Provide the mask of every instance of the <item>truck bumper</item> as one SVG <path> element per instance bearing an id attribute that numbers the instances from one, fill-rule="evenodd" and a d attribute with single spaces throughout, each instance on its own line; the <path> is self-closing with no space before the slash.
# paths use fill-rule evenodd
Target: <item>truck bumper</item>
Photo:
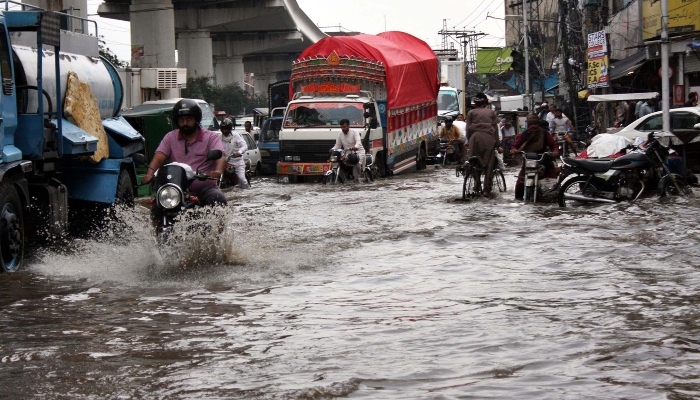
<path id="1" fill-rule="evenodd" d="M 277 175 L 314 175 L 318 176 L 323 175 L 331 169 L 331 163 L 314 163 L 292 162 L 277 162 Z"/>

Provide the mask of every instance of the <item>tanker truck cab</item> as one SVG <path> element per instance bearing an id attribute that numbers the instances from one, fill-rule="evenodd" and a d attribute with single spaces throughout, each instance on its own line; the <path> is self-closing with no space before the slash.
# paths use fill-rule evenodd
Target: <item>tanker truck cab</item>
<path id="1" fill-rule="evenodd" d="M 347 94 L 299 94 L 288 104 L 280 133 L 280 150 L 282 157 L 277 166 L 277 174 L 290 175 L 323 176 L 330 168 L 329 153 L 341 131 L 340 120 L 347 119 L 350 123 L 350 128 L 359 131 L 366 152 L 373 155 L 377 160 L 376 155 L 384 150 L 384 133 L 379 123 L 379 106 L 369 92 L 360 92 Z M 384 173 L 383 166 L 379 172 Z"/>
<path id="2" fill-rule="evenodd" d="M 94 216 L 94 221 L 102 221 L 112 205 L 119 203 L 132 204 L 137 187 L 135 167 L 131 155 L 143 150 L 143 137 L 118 115 L 122 105 L 123 89 L 116 68 L 106 60 L 100 58 L 98 38 L 86 34 L 61 31 L 62 18 L 80 19 L 87 25 L 97 23 L 86 19 L 38 9 L 10 10 L 0 11 L 0 73 L 2 80 L 2 93 L 0 97 L 0 231 L 0 273 L 17 271 L 24 262 L 25 240 L 35 238 L 42 240 L 63 236 L 71 220 L 71 227 Z M 86 209 L 94 210 L 96 214 L 90 216 Z M 73 205 L 86 205 L 84 209 Z M 69 205 L 73 214 L 69 217 Z"/>

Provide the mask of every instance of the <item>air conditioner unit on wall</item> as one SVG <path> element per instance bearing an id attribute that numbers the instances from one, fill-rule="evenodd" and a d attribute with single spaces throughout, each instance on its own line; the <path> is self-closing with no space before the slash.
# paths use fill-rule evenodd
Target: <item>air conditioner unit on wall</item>
<path id="1" fill-rule="evenodd" d="M 141 68 L 141 88 L 168 89 L 178 89 L 186 87 L 186 68 Z"/>

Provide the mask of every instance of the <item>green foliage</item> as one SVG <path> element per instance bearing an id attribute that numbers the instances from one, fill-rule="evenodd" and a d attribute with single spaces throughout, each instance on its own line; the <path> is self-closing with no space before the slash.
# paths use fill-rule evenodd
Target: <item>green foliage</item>
<path id="1" fill-rule="evenodd" d="M 104 36 L 100 36 L 98 42 L 99 54 L 112 63 L 117 68 L 123 67 L 125 68 L 129 67 L 129 62 L 119 60 L 117 56 L 106 46 L 106 42 L 103 40 Z"/>
<path id="2" fill-rule="evenodd" d="M 222 86 L 213 85 L 211 77 L 194 77 L 187 80 L 187 88 L 181 91 L 182 96 L 188 98 L 195 98 L 202 99 L 214 105 L 216 111 L 225 111 L 232 115 L 246 114 L 251 113 L 253 108 L 260 107 L 267 107 L 267 95 L 256 95 L 249 97 L 238 84 L 230 84 Z"/>

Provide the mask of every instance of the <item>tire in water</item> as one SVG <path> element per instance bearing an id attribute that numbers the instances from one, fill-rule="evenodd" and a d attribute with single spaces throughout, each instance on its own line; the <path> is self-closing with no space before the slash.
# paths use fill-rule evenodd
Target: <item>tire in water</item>
<path id="1" fill-rule="evenodd" d="M 505 192 L 506 190 L 506 183 L 505 178 L 501 170 L 500 169 L 494 171 L 493 175 L 496 185 L 495 185 L 501 193 Z"/>
<path id="2" fill-rule="evenodd" d="M 678 175 L 673 176 L 667 175 L 660 180 L 658 187 L 658 193 L 660 197 L 686 197 L 693 196 L 693 192 L 691 187 L 683 178 Z"/>
<path id="3" fill-rule="evenodd" d="M 10 182 L 0 183 L 0 272 L 14 272 L 22 268 L 25 245 L 24 238 L 24 216 L 16 187 Z"/>
<path id="4" fill-rule="evenodd" d="M 587 197 L 591 197 L 598 190 L 593 183 L 586 184 L 588 178 L 580 176 L 571 179 L 563 183 L 560 189 L 558 197 L 558 202 L 560 207 L 565 207 L 568 205 L 583 204 L 587 203 L 586 201 L 574 200 L 569 200 L 565 199 L 565 194 L 573 194 Z"/>

